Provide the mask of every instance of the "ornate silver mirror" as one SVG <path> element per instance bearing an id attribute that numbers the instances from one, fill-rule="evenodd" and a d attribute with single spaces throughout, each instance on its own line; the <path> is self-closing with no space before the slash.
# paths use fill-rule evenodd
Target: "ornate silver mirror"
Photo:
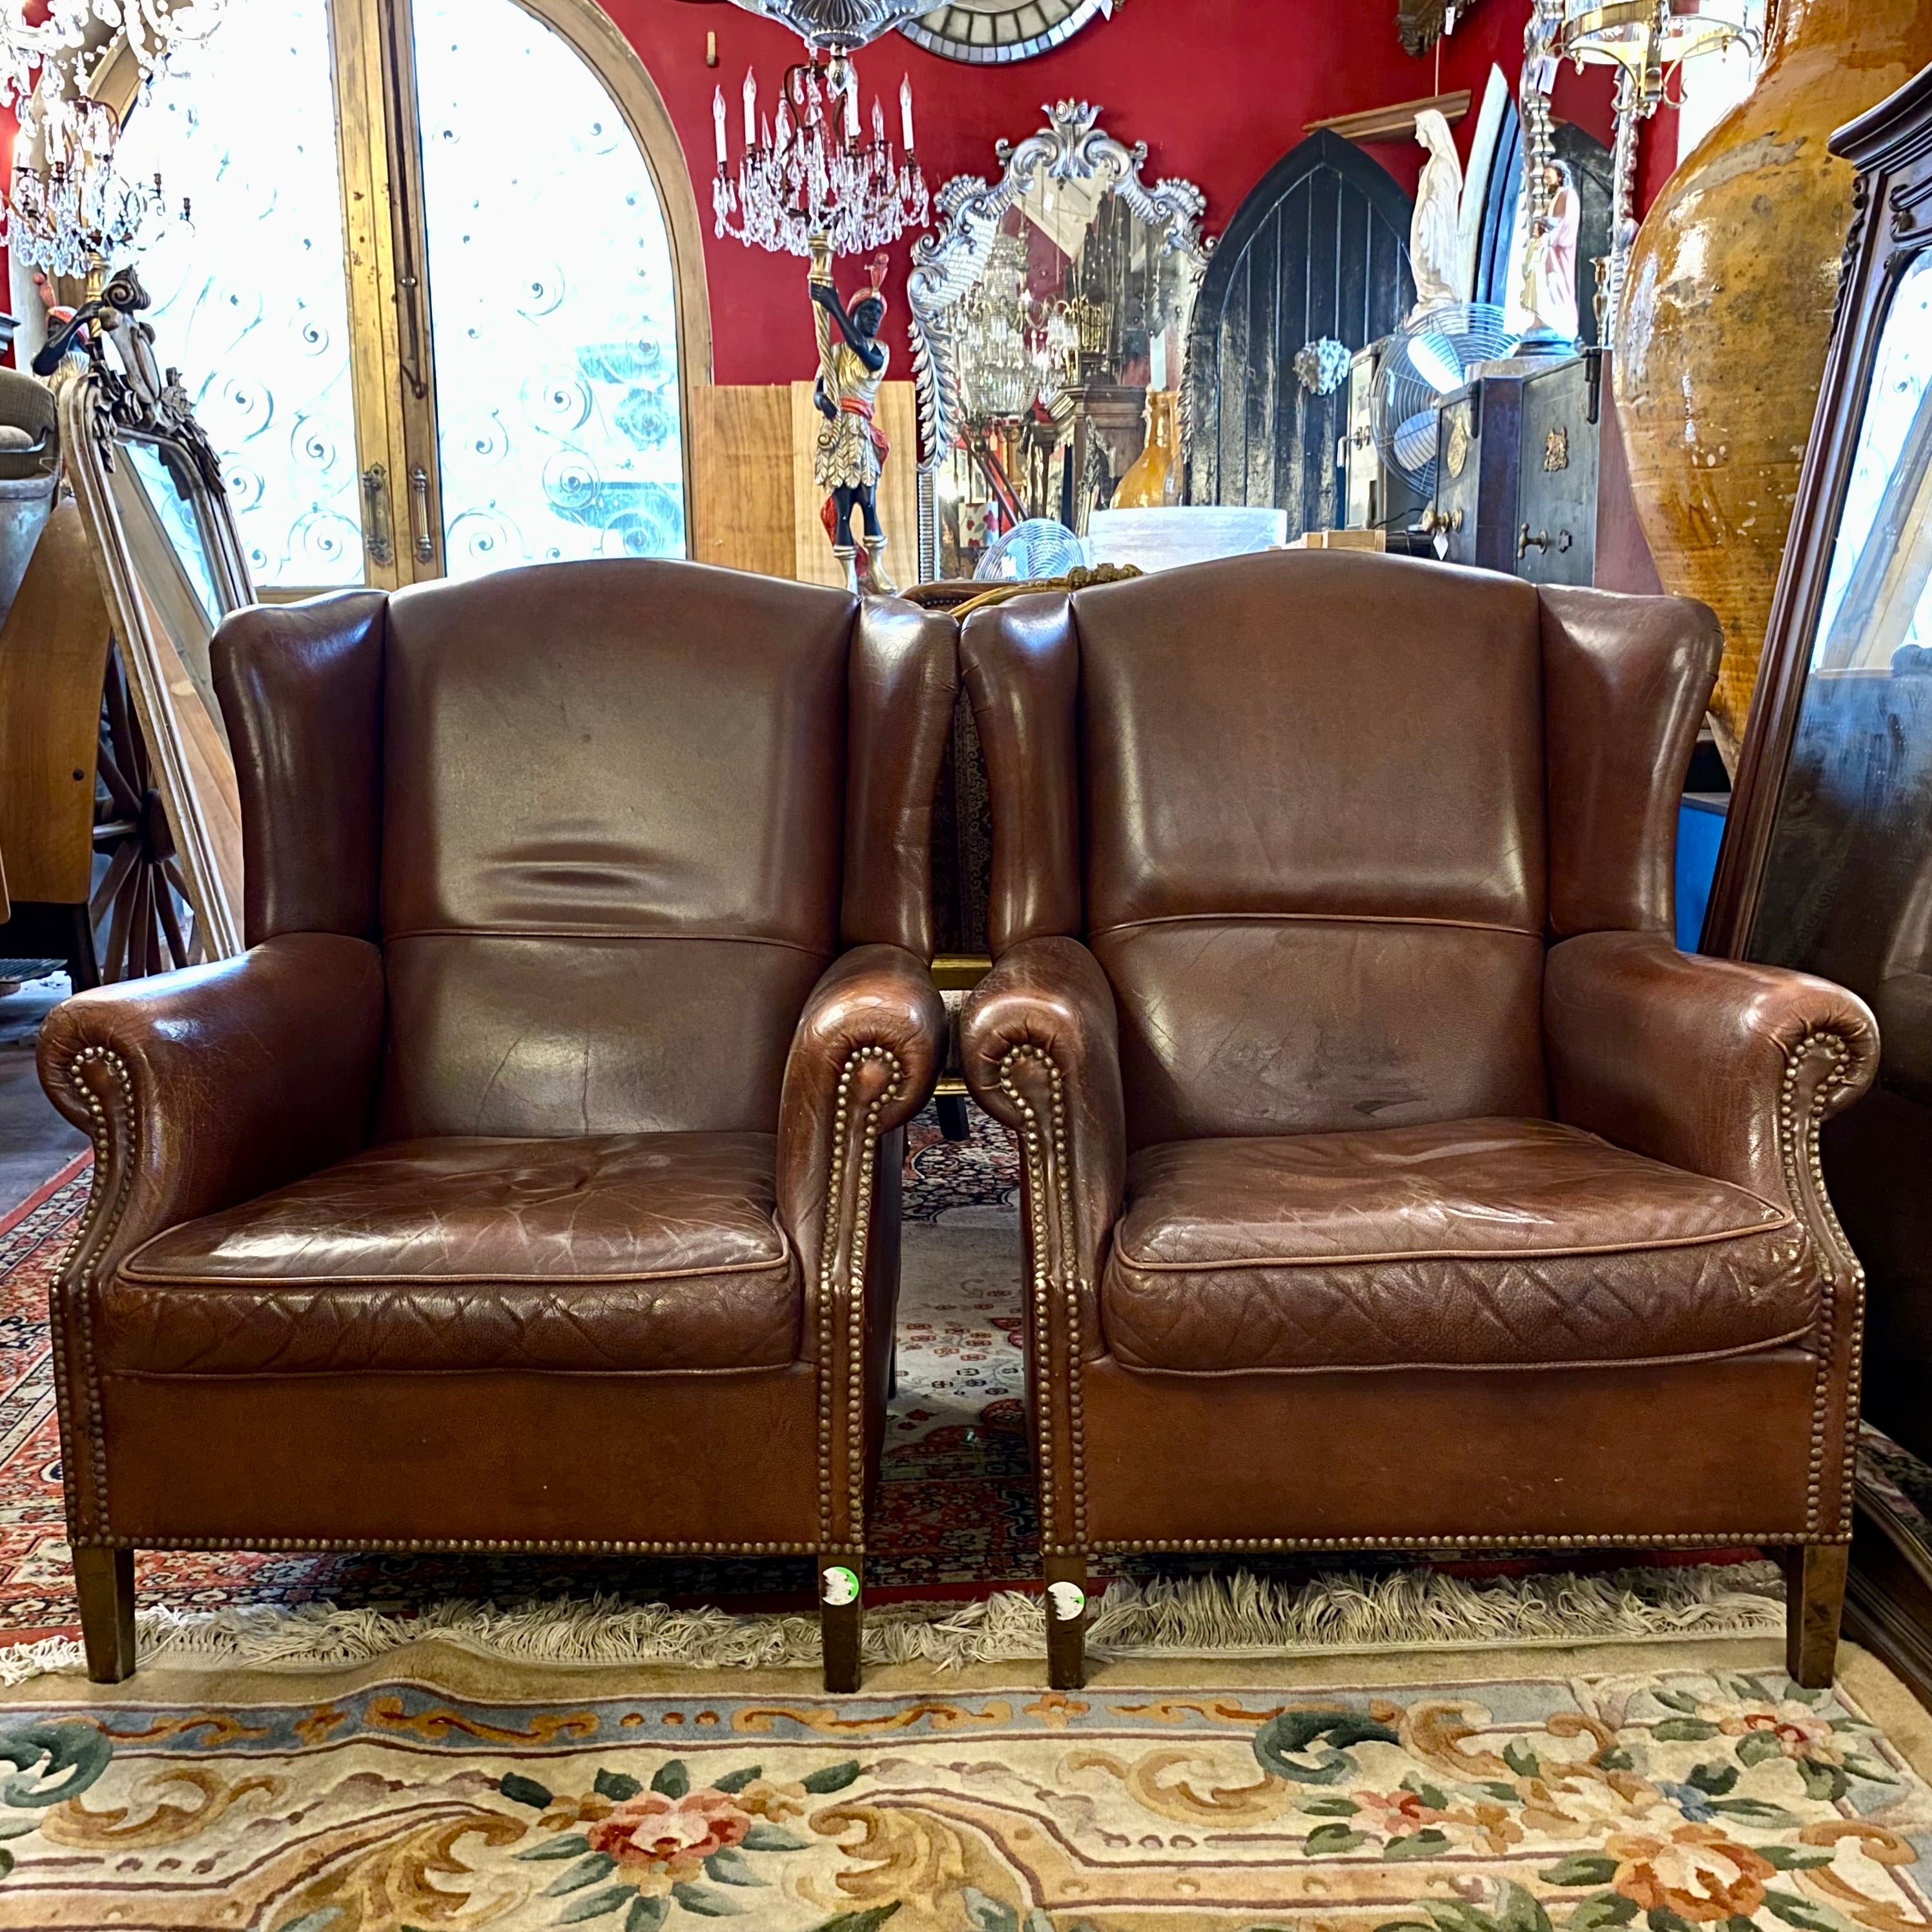
<path id="1" fill-rule="evenodd" d="M 1145 144 L 1129 148 L 1099 128 L 1096 107 L 1065 100 L 1049 110 L 1050 124 L 1018 145 L 998 144 L 1001 178 L 958 176 L 938 196 L 938 227 L 915 244 L 908 290 L 920 430 L 920 567 L 928 578 L 968 578 L 992 544 L 1023 520 L 1046 517 L 1084 535 L 1090 511 L 1109 506 L 1131 470 L 1138 502 L 1172 501 L 1181 473 L 1175 422 L 1190 320 L 1210 247 L 1199 231 L 1205 197 L 1185 180 L 1142 181 Z"/>
<path id="2" fill-rule="evenodd" d="M 118 680 L 140 742 L 118 760 L 104 752 L 101 774 L 131 830 L 122 845 L 148 854 L 146 894 L 154 903 L 129 908 L 130 918 L 153 925 L 164 944 L 157 964 L 227 956 L 241 950 L 242 845 L 234 770 L 214 692 L 209 646 L 220 620 L 254 598 L 217 455 L 199 426 L 176 371 L 163 376 L 154 356 L 152 332 L 140 316 L 148 299 L 132 271 L 122 270 L 42 355 L 56 375 L 68 472 L 99 573 L 119 661 L 109 668 L 110 709 Z"/>

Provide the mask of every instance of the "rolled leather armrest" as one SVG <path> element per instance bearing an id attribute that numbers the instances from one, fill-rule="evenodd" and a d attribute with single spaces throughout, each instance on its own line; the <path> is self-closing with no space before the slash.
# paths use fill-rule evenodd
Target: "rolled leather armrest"
<path id="1" fill-rule="evenodd" d="M 368 942 L 334 934 L 279 935 L 235 959 L 82 992 L 57 1006 L 43 1028 L 38 1054 L 41 1082 L 58 1108 L 94 1142 L 97 1166 L 86 1228 L 68 1272 L 98 1274 L 166 1228 L 237 1204 L 333 1163 L 367 1144 L 382 1046 L 386 993 L 381 954 Z"/>
<path id="2" fill-rule="evenodd" d="M 778 1168 L 778 1212 L 800 1257 L 806 1291 L 800 1355 L 817 1364 L 820 1390 L 822 1552 L 863 1548 L 867 1462 L 880 1441 L 896 1265 L 880 1265 L 879 1246 L 896 1253 L 897 1228 L 879 1226 L 881 1191 L 889 1213 L 896 1210 L 897 1174 L 880 1174 L 880 1142 L 903 1125 L 932 1094 L 946 1040 L 945 1010 L 925 961 L 898 946 L 874 944 L 855 949 L 832 964 L 809 997 L 794 1036 L 781 1098 Z"/>
<path id="3" fill-rule="evenodd" d="M 1810 1155 L 1818 1125 L 1858 1099 L 1870 1084 L 1878 1064 L 1878 1029 L 1870 1010 L 1855 995 L 1832 982 L 1786 969 L 1684 954 L 1656 934 L 1604 932 L 1559 944 L 1549 954 L 1544 1000 L 1546 1038 L 1557 1118 L 1671 1166 L 1737 1184 L 1803 1216 L 1829 1248 L 1843 1245 L 1813 1174 Z"/>
<path id="4" fill-rule="evenodd" d="M 946 1025 L 944 1007 L 926 962 L 901 947 L 875 944 L 848 951 L 826 970 L 809 997 L 795 1032 L 785 1073 L 780 1109 L 778 1190 L 779 1214 L 800 1252 L 809 1284 L 826 1268 L 828 1233 L 837 1252 L 848 1253 L 861 1233 L 854 1216 L 860 1184 L 868 1188 L 876 1141 L 907 1122 L 931 1096 L 944 1057 Z M 835 1253 L 831 1271 L 842 1272 Z"/>
<path id="5" fill-rule="evenodd" d="M 842 1106 L 849 1121 L 868 1123 L 874 1136 L 890 1132 L 909 1120 L 930 1098 L 944 1058 L 946 1027 L 945 1010 L 925 961 L 898 946 L 873 944 L 848 951 L 825 971 L 808 999 L 790 1047 L 780 1104 L 779 1208 L 796 1239 L 822 1209 L 826 1181 L 832 1171 L 836 1125 Z"/>
<path id="6" fill-rule="evenodd" d="M 969 1088 L 981 1106 L 1019 1135 L 1026 1156 L 1030 1233 L 1035 1272 L 1072 1285 L 1081 1312 L 1080 1352 L 1089 1359 L 1102 1349 L 1096 1303 L 1098 1277 L 1124 1199 L 1126 1137 L 1116 1012 L 1110 985 L 1090 950 L 1069 937 L 1044 937 L 1024 940 L 1006 952 L 967 1000 L 962 1018 L 962 1062 Z"/>

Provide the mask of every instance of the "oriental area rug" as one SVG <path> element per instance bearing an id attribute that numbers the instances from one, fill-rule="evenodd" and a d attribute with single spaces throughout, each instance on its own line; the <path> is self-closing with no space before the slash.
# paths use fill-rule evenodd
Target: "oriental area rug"
<path id="1" fill-rule="evenodd" d="M 561 1672 L 539 1697 L 395 1670 L 362 1684 L 232 1680 L 200 1696 L 38 1684 L 43 1700 L 0 1708 L 0 1928 L 261 1928 L 261 1932 L 538 1932 L 578 1924 L 630 1932 L 732 1918 L 767 1932 L 1922 1932 L 1932 1922 L 1932 1816 L 1924 1716 L 1869 1659 L 1856 1656 L 1835 1693 L 1799 1692 L 1772 1666 L 1539 1671 L 1534 1665 L 1370 1684 L 1344 1676 L 1273 1688 L 1197 1670 L 1188 1688 L 1107 1681 L 1077 1695 L 998 1684 L 826 1698 L 798 1681 L 660 1690 Z"/>

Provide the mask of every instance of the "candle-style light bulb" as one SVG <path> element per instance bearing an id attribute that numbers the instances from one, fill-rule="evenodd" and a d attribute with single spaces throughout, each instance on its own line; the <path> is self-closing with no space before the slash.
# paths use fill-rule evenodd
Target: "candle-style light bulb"
<path id="1" fill-rule="evenodd" d="M 904 148 L 909 156 L 914 150 L 913 97 L 908 75 L 902 78 L 899 96 L 902 115 L 902 126 Z"/>
<path id="2" fill-rule="evenodd" d="M 743 92 L 746 143 L 748 149 L 756 148 L 758 140 L 757 86 L 754 71 L 748 70 Z"/>
<path id="3" fill-rule="evenodd" d="M 727 110 L 726 104 L 721 86 L 715 92 L 713 112 L 717 166 L 721 171 L 727 166 L 728 150 L 726 127 Z"/>
<path id="4" fill-rule="evenodd" d="M 845 93 L 845 133 L 848 142 L 857 140 L 860 130 L 860 91 L 855 64 L 848 62 L 846 71 Z"/>

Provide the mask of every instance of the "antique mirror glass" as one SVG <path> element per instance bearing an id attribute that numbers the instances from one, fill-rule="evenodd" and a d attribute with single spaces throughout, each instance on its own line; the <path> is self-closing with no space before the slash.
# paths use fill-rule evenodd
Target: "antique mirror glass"
<path id="1" fill-rule="evenodd" d="M 1928 868 L 1932 865 L 1932 255 L 1921 254 L 1900 279 L 1877 344 L 1867 401 L 1828 555 L 1790 768 L 1779 804 L 1749 950 L 1755 958 L 1792 959 L 1872 994 L 1897 965 L 1917 973 L 1927 965 Z"/>
<path id="2" fill-rule="evenodd" d="M 1092 510 L 1107 507 L 1148 446 L 1150 420 L 1172 447 L 1190 322 L 1208 255 L 1198 230 L 1204 199 L 1186 182 L 1142 182 L 1144 146 L 1129 148 L 1096 127 L 1097 110 L 1064 101 L 1052 110 L 1051 124 L 1016 147 L 1002 142 L 996 152 L 1006 170 L 997 184 L 962 176 L 940 194 L 938 227 L 916 244 L 909 288 L 921 434 L 920 571 L 927 578 L 969 578 L 992 543 L 1028 518 L 1048 518 L 1084 535 Z M 1171 448 L 1172 475 L 1179 482 L 1179 449 Z"/>
<path id="3" fill-rule="evenodd" d="M 1834 148 L 1864 164 L 1838 320 L 1705 937 L 1708 948 L 1818 974 L 1862 997 L 1877 1015 L 1881 1043 L 1880 1077 L 1871 1094 L 1823 1129 L 1822 1154 L 1832 1198 L 1870 1281 L 1865 1414 L 1918 1454 L 1932 1456 L 1932 1415 L 1924 1396 L 1932 1364 L 1932 256 L 1921 211 L 1932 191 L 1932 76 L 1834 139 Z"/>
<path id="4" fill-rule="evenodd" d="M 145 291 L 131 271 L 122 270 L 81 318 L 89 323 L 76 354 L 55 355 L 67 464 L 114 634 L 100 763 L 106 817 L 96 820 L 95 846 L 110 859 L 100 892 L 113 902 L 96 912 L 108 928 L 104 958 L 110 976 L 231 955 L 241 949 L 242 848 L 235 773 L 214 692 L 210 651 L 221 619 L 252 600 L 252 588 L 220 465 L 172 371 L 164 375 L 155 362 Z"/>

